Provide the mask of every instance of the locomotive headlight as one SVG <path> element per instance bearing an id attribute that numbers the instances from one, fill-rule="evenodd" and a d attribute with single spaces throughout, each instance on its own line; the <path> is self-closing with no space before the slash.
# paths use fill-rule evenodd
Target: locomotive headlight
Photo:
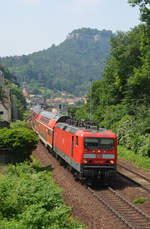
<path id="1" fill-rule="evenodd" d="M 85 159 L 82 161 L 86 164 L 88 161 Z"/>
<path id="2" fill-rule="evenodd" d="M 110 164 L 114 164 L 114 161 L 112 160 L 110 160 Z"/>

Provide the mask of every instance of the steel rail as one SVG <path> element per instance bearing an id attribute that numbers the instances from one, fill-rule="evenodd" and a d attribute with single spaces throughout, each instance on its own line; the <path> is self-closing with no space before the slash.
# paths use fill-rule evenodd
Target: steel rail
<path id="1" fill-rule="evenodd" d="M 88 187 L 88 189 L 93 195 L 94 196 L 99 200 L 110 210 L 120 219 L 130 228 L 133 229 L 133 227 L 125 218 L 120 215 L 118 211 L 117 211 L 112 207 L 108 204 L 110 203 L 108 203 L 101 197 L 95 193 L 92 189 Z"/>
<path id="2" fill-rule="evenodd" d="M 142 211 L 137 207 L 130 202 L 118 193 L 110 187 L 108 187 L 109 190 L 118 197 L 130 206 L 134 209 L 139 213 L 145 217 L 146 219 L 150 220 L 150 216 L 145 213 Z"/>
<path id="3" fill-rule="evenodd" d="M 122 206 L 122 210 L 124 210 L 124 212 L 118 212 L 120 211 L 115 209 L 118 208 L 115 206 L 114 208 L 113 203 L 117 204 L 118 202 L 119 204 L 118 198 L 124 203 L 128 205 L 132 211 L 134 210 L 134 212 L 133 213 L 135 217 L 135 212 L 136 214 L 138 213 L 141 217 L 142 215 L 142 219 L 138 216 L 136 220 L 137 223 L 138 218 L 141 221 L 143 218 L 149 222 L 141 223 L 140 224 L 141 228 L 150 228 L 150 216 L 143 212 L 138 208 L 135 206 L 122 196 L 110 187 L 108 187 L 108 191 L 112 194 L 113 194 L 113 197 L 110 198 L 110 201 L 106 195 L 108 194 L 108 192 L 105 196 L 104 192 L 101 196 L 97 194 L 94 190 L 89 187 L 88 188 L 88 189 L 93 195 L 94 196 L 101 202 L 110 210 L 114 213 L 114 215 L 118 217 L 123 223 L 127 225 L 128 229 L 129 228 L 135 229 L 138 228 L 133 221 L 135 220 L 135 219 L 136 218 L 131 216 L 131 212 L 130 214 L 131 219 L 129 219 L 129 213 L 127 209 L 123 207 Z M 116 195 L 117 199 L 115 201 L 114 198 Z M 121 209 L 120 206 L 119 208 Z M 107 197 L 107 201 L 106 199 Z"/>
<path id="4" fill-rule="evenodd" d="M 150 179 L 143 175 L 137 172 L 133 171 L 133 170 L 126 167 L 120 164 L 116 165 L 118 166 L 136 175 L 144 179 L 149 182 L 150 182 Z"/>
<path id="5" fill-rule="evenodd" d="M 150 179 L 139 173 L 134 171 L 131 169 L 125 167 L 119 164 L 118 164 L 120 167 L 129 172 L 137 176 L 135 177 L 137 178 L 139 177 L 148 182 L 147 184 L 143 184 L 142 182 L 136 181 L 136 179 L 131 177 L 128 175 L 124 174 L 120 171 L 117 171 L 118 174 L 126 178 L 127 179 L 128 179 L 135 183 L 139 186 L 145 190 L 150 193 L 150 183 Z M 148 185 L 149 187 L 147 187 Z"/>

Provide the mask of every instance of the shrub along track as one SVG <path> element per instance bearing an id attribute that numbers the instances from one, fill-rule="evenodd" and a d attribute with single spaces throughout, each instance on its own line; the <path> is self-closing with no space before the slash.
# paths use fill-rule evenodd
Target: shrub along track
<path id="1" fill-rule="evenodd" d="M 53 157 L 43 145 L 39 142 L 37 149 L 33 153 L 41 162 L 44 165 L 50 165 L 53 171 L 53 176 L 54 180 L 59 186 L 63 188 L 63 194 L 65 202 L 72 207 L 72 211 L 73 217 L 88 226 L 88 229 L 117 229 L 123 229 L 128 227 L 106 207 L 95 198 L 85 186 L 80 184 L 80 183 L 75 181 L 73 176 L 68 170 L 61 166 L 57 160 Z M 127 199 L 132 201 L 139 192 L 138 188 L 131 182 L 117 176 L 115 185 L 113 184 L 115 188 L 119 193 L 123 193 L 123 195 L 126 195 Z M 96 189 L 103 193 L 106 188 L 99 184 Z M 148 201 L 148 207 L 150 204 Z M 145 206 L 145 203 L 142 205 Z"/>

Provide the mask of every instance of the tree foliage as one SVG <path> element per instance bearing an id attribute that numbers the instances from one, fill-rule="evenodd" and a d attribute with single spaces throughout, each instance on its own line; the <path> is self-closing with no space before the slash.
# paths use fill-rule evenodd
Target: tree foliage
<path id="1" fill-rule="evenodd" d="M 18 116 L 17 119 L 19 120 L 23 120 L 24 116 L 24 113 L 26 109 L 26 101 L 21 88 L 17 87 L 14 85 L 9 83 L 7 86 L 8 87 L 11 89 L 11 99 L 12 115 L 14 111 L 15 108 L 17 111 Z"/>
<path id="2" fill-rule="evenodd" d="M 55 229 L 53 228 L 66 229 L 66 228 L 73 229 L 77 228 L 79 229 L 83 229 L 84 227 L 69 217 L 71 211 L 70 207 L 64 205 L 62 196 L 60 194 L 62 191 L 58 186 L 54 184 L 50 174 L 42 167 L 40 172 L 35 170 L 27 163 L 23 163 L 16 166 L 11 166 L 7 172 L 7 175 L 4 175 L 0 180 L 0 224 L 2 228 L 13 229 Z"/>
<path id="3" fill-rule="evenodd" d="M 140 153 L 147 156 L 150 156 L 150 84 L 150 32 L 149 27 L 146 23 L 138 26 L 127 32 L 118 32 L 117 36 L 111 39 L 111 56 L 108 60 L 104 70 L 102 81 L 96 81 L 92 83 L 92 101 L 90 101 L 91 96 L 89 90 L 87 104 L 75 113 L 80 119 L 84 119 L 83 115 L 89 113 L 90 107 L 90 103 L 92 103 L 92 116 L 94 121 L 98 121 L 101 127 L 110 128 L 117 133 L 119 144 L 122 144 L 136 153 Z"/>
<path id="4" fill-rule="evenodd" d="M 6 100 L 7 96 L 6 96 L 2 86 L 0 86 L 0 101 L 3 102 L 5 98 Z"/>
<path id="5" fill-rule="evenodd" d="M 141 21 L 146 22 L 149 26 L 150 24 L 150 7 L 149 9 L 150 5 L 150 1 L 148 0 L 128 0 L 129 4 L 133 6 L 133 7 L 138 6 L 139 6 L 140 10 L 141 17 Z"/>
<path id="6" fill-rule="evenodd" d="M 110 41 L 109 43 L 110 38 L 114 34 L 110 31 L 105 31 L 107 30 L 100 31 L 96 29 L 88 29 L 84 28 L 82 29 L 76 30 L 69 34 L 68 38 L 64 42 L 57 46 L 53 45 L 49 48 L 45 50 L 28 55 L 1 58 L 0 60 L 4 65 L 8 67 L 10 71 L 15 73 L 20 84 L 24 81 L 26 81 L 29 92 L 35 94 L 39 94 L 43 93 L 45 96 L 45 90 L 42 90 L 42 88 L 58 91 L 64 90 L 68 92 L 79 96 L 87 93 L 87 89 L 90 83 L 90 79 L 96 80 L 101 78 L 101 73 L 103 69 L 106 58 L 109 56 Z M 51 94 L 52 94 L 48 91 L 47 92 Z"/>
<path id="7" fill-rule="evenodd" d="M 9 80 L 12 84 L 13 83 L 17 84 L 17 80 L 16 76 L 12 74 L 9 72 L 8 68 L 1 65 L 0 66 L 0 71 L 2 71 L 4 73 L 5 79 Z"/>
<path id="8" fill-rule="evenodd" d="M 24 159 L 29 157 L 29 155 L 31 155 L 33 149 L 35 148 L 38 141 L 38 139 L 34 132 L 30 129 L 26 127 L 23 126 L 22 127 L 20 123 L 19 127 L 15 126 L 15 128 L 11 127 L 10 129 L 4 128 L 0 129 L 0 146 L 3 148 L 7 148 L 9 152 L 10 152 L 16 156 L 16 162 L 18 158 L 19 161 L 25 160 Z"/>

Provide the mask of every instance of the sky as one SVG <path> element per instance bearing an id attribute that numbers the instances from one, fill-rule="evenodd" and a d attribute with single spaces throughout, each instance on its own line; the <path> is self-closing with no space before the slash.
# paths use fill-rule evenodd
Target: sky
<path id="1" fill-rule="evenodd" d="M 45 49 L 49 48 L 53 44 L 58 45 L 66 39 L 67 35 L 76 29 L 83 28 L 95 28 L 99 30 L 112 30 L 113 32 L 120 31 L 128 31 L 132 28 L 140 23 L 139 18 L 139 8 L 133 8 L 129 5 L 127 0 L 0 0 L 0 57 L 6 56 L 25 55 Z"/>

